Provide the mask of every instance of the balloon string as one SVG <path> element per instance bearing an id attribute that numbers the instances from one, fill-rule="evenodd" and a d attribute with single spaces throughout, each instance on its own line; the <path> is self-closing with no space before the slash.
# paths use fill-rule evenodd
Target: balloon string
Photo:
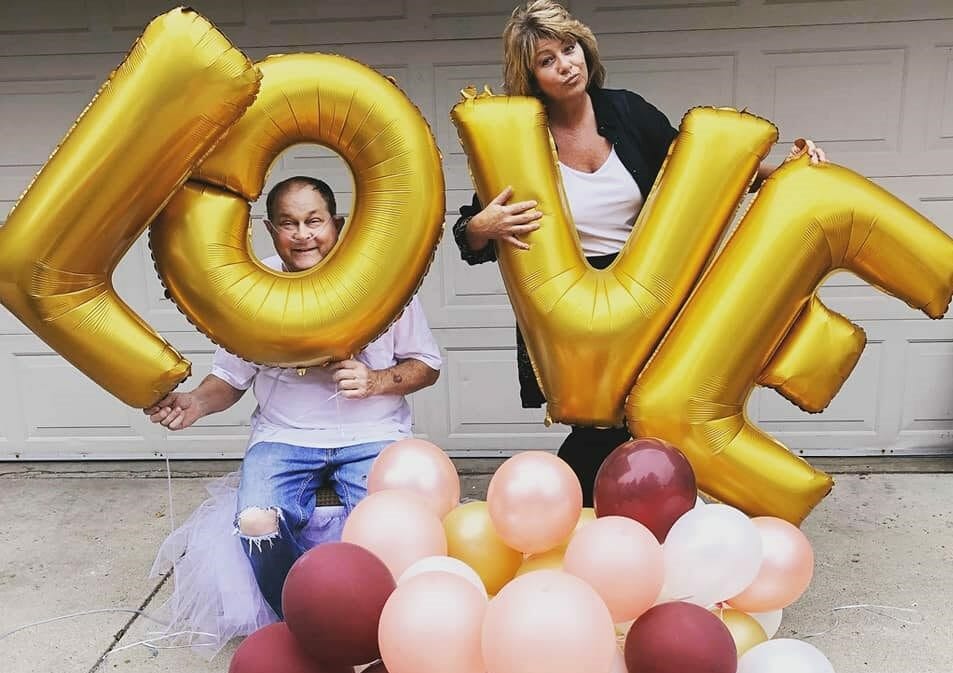
<path id="1" fill-rule="evenodd" d="M 344 435 L 344 430 L 342 417 L 341 410 L 341 398 L 337 397 L 338 393 L 336 393 L 335 400 L 337 416 L 338 424 L 339 434 L 342 438 Z"/>
<path id="2" fill-rule="evenodd" d="M 831 609 L 832 623 L 830 627 L 822 631 L 801 636 L 799 638 L 806 639 L 825 635 L 831 632 L 840 625 L 841 621 L 840 617 L 842 612 L 857 610 L 895 621 L 904 624 L 919 625 L 927 622 L 916 609 L 891 606 L 867 604 L 855 604 L 835 607 Z M 912 620 L 888 614 L 892 611 L 896 612 L 909 613 L 920 616 L 920 619 Z"/>
<path id="3" fill-rule="evenodd" d="M 119 652 L 140 646 L 144 646 L 155 654 L 160 650 L 185 649 L 202 645 L 202 643 L 195 643 L 190 641 L 188 644 L 180 645 L 158 645 L 157 641 L 165 640 L 184 635 L 191 635 L 206 636 L 213 639 L 211 644 L 214 644 L 216 636 L 210 633 L 186 630 L 176 632 L 167 634 L 158 634 L 146 639 L 134 642 L 111 650 L 104 654 L 101 661 L 105 661 L 106 658 Z"/>
<path id="4" fill-rule="evenodd" d="M 82 616 L 111 613 L 129 613 L 136 614 L 159 624 L 165 625 L 163 622 L 138 609 L 126 608 L 104 608 L 84 611 L 62 615 L 25 624 L 0 634 L 0 641 L 20 631 L 33 627 L 52 623 Z"/>
<path id="5" fill-rule="evenodd" d="M 169 508 L 170 525 L 171 533 L 175 533 L 175 519 L 173 499 L 173 492 L 170 461 L 168 454 L 166 454 L 165 458 L 167 473 L 168 508 Z M 173 569 L 175 565 L 175 561 L 173 559 Z"/>

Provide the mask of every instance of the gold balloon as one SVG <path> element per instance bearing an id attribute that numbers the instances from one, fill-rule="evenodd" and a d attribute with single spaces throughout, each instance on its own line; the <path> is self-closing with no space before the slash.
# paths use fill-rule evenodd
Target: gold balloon
<path id="1" fill-rule="evenodd" d="M 844 268 L 936 319 L 944 315 L 953 293 L 953 239 L 907 205 L 855 172 L 832 164 L 814 166 L 805 155 L 784 165 L 767 179 L 732 238 L 707 272 L 631 392 L 625 408 L 633 435 L 658 437 L 677 445 L 691 461 L 700 489 L 752 516 L 776 516 L 798 524 L 831 488 L 833 481 L 752 425 L 745 416 L 745 404 L 755 383 L 771 380 L 784 370 L 779 387 L 790 397 L 797 398 L 797 388 L 810 389 L 802 406 L 824 404 L 856 362 L 863 337 L 844 320 L 836 320 L 813 298 L 817 288 L 831 272 Z M 805 384 L 785 383 L 802 376 Z"/>
<path id="2" fill-rule="evenodd" d="M 562 569 L 563 559 L 568 546 L 576 532 L 596 519 L 595 509 L 591 507 L 586 507 L 581 510 L 578 521 L 571 534 L 559 545 L 547 551 L 525 556 L 515 576 L 519 576 L 536 570 L 549 569 Z"/>
<path id="3" fill-rule="evenodd" d="M 510 184 L 514 189 L 513 201 L 536 200 L 543 215 L 540 229 L 526 236 L 530 251 L 500 245 L 497 250 L 501 273 L 545 397 L 549 419 L 565 423 L 602 426 L 622 426 L 624 401 L 636 378 L 699 277 L 761 161 L 778 137 L 776 127 L 761 118 L 729 109 L 697 108 L 689 112 L 627 241 L 615 262 L 605 270 L 592 269 L 584 259 L 565 196 L 544 109 L 536 98 L 478 95 L 468 90 L 450 113 L 468 157 L 478 195 L 485 204 Z"/>
<path id="4" fill-rule="evenodd" d="M 746 613 L 738 610 L 717 608 L 712 611 L 727 627 L 735 643 L 739 660 L 748 650 L 769 639 L 764 629 L 756 619 Z"/>
<path id="5" fill-rule="evenodd" d="M 489 595 L 494 595 L 515 576 L 523 560 L 523 555 L 518 551 L 506 546 L 494 529 L 486 503 L 482 501 L 473 501 L 459 506 L 446 515 L 443 522 L 447 537 L 448 555 L 464 562 L 476 571 L 483 581 Z"/>
<path id="6" fill-rule="evenodd" d="M 516 574 L 517 577 L 533 571 L 542 570 L 562 570 L 564 557 L 566 550 L 566 546 L 561 546 L 542 553 L 530 555 L 523 560 Z"/>
<path id="7" fill-rule="evenodd" d="M 250 361 L 277 366 L 307 366 L 351 357 L 387 329 L 414 295 L 431 262 L 442 231 L 445 213 L 444 186 L 440 155 L 424 117 L 401 90 L 381 74 L 346 57 L 323 54 L 295 54 L 269 57 L 257 65 L 263 75 L 260 96 L 152 225 L 149 236 L 159 273 L 172 299 L 197 328 L 226 349 Z M 323 262 L 308 271 L 290 274 L 267 269 L 251 254 L 249 243 L 249 201 L 260 196 L 269 167 L 282 150 L 304 141 L 323 144 L 340 154 L 352 170 L 355 186 L 354 208 L 340 241 Z"/>
<path id="8" fill-rule="evenodd" d="M 573 531 L 573 535 L 586 525 L 595 521 L 597 519 L 594 507 L 584 507 L 581 511 L 579 519 Z M 565 542 L 564 546 L 568 545 L 571 538 Z"/>
<path id="9" fill-rule="evenodd" d="M 246 57 L 196 11 L 179 8 L 152 21 L 67 134 L 16 205 L 0 233 L 0 301 L 46 343 L 102 387 L 129 405 L 142 408 L 154 403 L 189 375 L 190 364 L 115 295 L 111 273 L 142 231 L 198 163 L 255 98 L 260 76 Z"/>
<path id="10" fill-rule="evenodd" d="M 559 545 L 549 550 L 525 557 L 516 574 L 518 576 L 537 570 L 548 569 L 562 569 L 565 552 L 574 535 L 583 527 L 596 520 L 595 508 L 587 507 L 581 510 L 578 521 L 571 534 Z"/>
<path id="11" fill-rule="evenodd" d="M 625 642 L 629 631 L 636 620 L 630 620 L 614 624 L 614 628 L 618 647 L 624 651 Z"/>
<path id="12" fill-rule="evenodd" d="M 855 367 L 866 344 L 866 336 L 863 330 L 843 316 L 827 308 L 816 296 L 812 296 L 809 302 L 801 312 L 779 348 L 765 367 L 758 379 L 759 385 L 773 388 L 804 411 L 819 412 L 826 408 Z"/>

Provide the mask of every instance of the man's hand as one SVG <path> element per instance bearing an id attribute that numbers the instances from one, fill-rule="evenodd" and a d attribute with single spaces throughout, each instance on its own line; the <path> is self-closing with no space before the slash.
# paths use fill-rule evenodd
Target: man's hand
<path id="1" fill-rule="evenodd" d="M 144 410 L 145 414 L 149 416 L 152 422 L 160 424 L 172 430 L 179 430 L 189 427 L 199 419 L 206 415 L 201 398 L 193 393 L 178 393 L 172 392 L 155 405 Z"/>
<path id="2" fill-rule="evenodd" d="M 380 372 L 371 369 L 359 361 L 351 359 L 331 364 L 329 369 L 333 374 L 332 378 L 337 385 L 338 393 L 343 397 L 350 399 L 363 399 L 381 392 Z"/>

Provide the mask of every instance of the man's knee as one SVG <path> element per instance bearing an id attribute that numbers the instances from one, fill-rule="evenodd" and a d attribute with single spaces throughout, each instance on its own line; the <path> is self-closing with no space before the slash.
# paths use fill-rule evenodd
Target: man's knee
<path id="1" fill-rule="evenodd" d="M 264 509 L 255 507 L 251 507 L 242 511 L 238 518 L 238 527 L 240 534 L 246 537 L 256 537 L 271 536 L 278 533 L 279 511 L 274 508 Z"/>

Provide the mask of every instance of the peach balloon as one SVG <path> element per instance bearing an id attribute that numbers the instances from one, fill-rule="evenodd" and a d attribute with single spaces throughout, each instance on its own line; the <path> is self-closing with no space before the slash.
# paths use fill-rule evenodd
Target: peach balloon
<path id="1" fill-rule="evenodd" d="M 490 516 L 497 532 L 507 545 L 522 552 L 532 554 L 546 551 L 561 544 L 568 538 L 579 521 L 582 508 L 582 492 L 578 479 L 568 464 L 551 453 L 540 451 L 532 451 L 518 454 L 504 462 L 497 470 L 490 482 L 487 497 Z"/>
<path id="2" fill-rule="evenodd" d="M 396 578 L 415 562 L 426 557 L 447 555 L 447 542 L 442 523 L 430 507 L 415 493 L 403 490 L 385 490 L 369 495 L 354 508 L 345 522 L 341 540 L 364 547 L 380 558 Z"/>
<path id="3" fill-rule="evenodd" d="M 615 623 L 635 619 L 651 607 L 660 594 L 664 579 L 664 558 L 661 546 L 653 533 L 637 521 L 622 516 L 605 516 L 577 531 L 567 549 L 563 561 L 563 570 L 584 579 L 605 601 Z"/>
<path id="4" fill-rule="evenodd" d="M 562 571 L 542 570 L 524 575 L 511 581 L 489 602 L 483 626 L 482 649 L 487 673 L 600 673 L 609 671 L 617 650 L 614 628 L 609 612 L 602 600 L 590 586 L 580 579 Z"/>
<path id="5" fill-rule="evenodd" d="M 733 607 L 744 612 L 766 612 L 787 607 L 801 596 L 810 584 L 814 568 L 814 555 L 810 542 L 801 530 L 787 521 L 773 517 L 757 517 L 752 520 L 761 536 L 763 555 L 760 569 L 754 581 L 742 592 L 727 602 Z"/>
<path id="6" fill-rule="evenodd" d="M 475 570 L 483 582 L 489 595 L 493 595 L 514 577 L 523 560 L 523 555 L 518 551 L 507 546 L 496 532 L 490 517 L 487 503 L 482 501 L 473 501 L 458 506 L 445 517 L 443 523 L 446 535 L 449 556 L 459 559 Z"/>
<path id="7" fill-rule="evenodd" d="M 397 441 L 384 448 L 374 462 L 368 476 L 368 494 L 390 489 L 404 489 L 413 491 L 422 497 L 441 519 L 460 502 L 460 482 L 458 474 L 451 460 L 441 448 L 430 442 L 421 439 L 409 438 Z"/>
<path id="8" fill-rule="evenodd" d="M 378 630 L 382 660 L 389 673 L 485 673 L 481 645 L 482 629 L 487 603 L 483 595 L 467 580 L 457 575 L 440 571 L 418 575 L 399 585 L 389 598 L 383 609 Z"/>

